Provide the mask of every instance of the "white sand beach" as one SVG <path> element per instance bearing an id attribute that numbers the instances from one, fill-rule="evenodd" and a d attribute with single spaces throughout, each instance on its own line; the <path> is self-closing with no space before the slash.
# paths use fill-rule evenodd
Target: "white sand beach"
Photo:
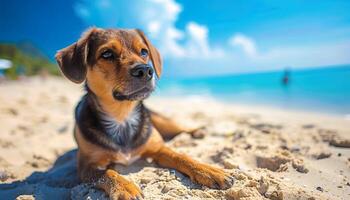
<path id="1" fill-rule="evenodd" d="M 145 102 L 151 108 L 173 118 L 179 122 L 189 126 L 207 126 L 208 133 L 204 139 L 194 139 L 183 133 L 168 142 L 169 146 L 198 160 L 224 168 L 235 177 L 235 184 L 229 190 L 214 190 L 194 184 L 185 176 L 171 169 L 161 168 L 148 161 L 140 160 L 128 167 L 116 165 L 117 170 L 140 186 L 146 199 L 247 199 L 303 199 L 307 200 L 318 199 L 350 199 L 350 121 L 342 116 L 296 111 L 287 111 L 269 107 L 227 104 L 210 99 L 181 97 L 171 98 L 152 97 Z M 73 84 L 63 78 L 51 77 L 45 80 L 36 77 L 23 81 L 13 81 L 0 84 L 0 199 L 102 199 L 107 198 L 102 192 L 78 181 L 76 170 L 76 146 L 72 132 L 74 124 L 73 111 L 76 104 L 83 92 L 82 86 Z"/>

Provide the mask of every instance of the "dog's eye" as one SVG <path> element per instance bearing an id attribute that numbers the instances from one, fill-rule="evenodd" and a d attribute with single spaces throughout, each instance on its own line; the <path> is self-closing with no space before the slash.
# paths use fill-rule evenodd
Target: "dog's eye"
<path id="1" fill-rule="evenodd" d="M 109 59 L 113 58 L 114 55 L 112 51 L 111 50 L 108 50 L 104 51 L 101 55 L 101 57 L 105 59 Z"/>
<path id="2" fill-rule="evenodd" d="M 141 49 L 141 50 L 140 54 L 142 58 L 143 56 L 144 58 L 148 56 L 148 50 L 146 49 Z"/>

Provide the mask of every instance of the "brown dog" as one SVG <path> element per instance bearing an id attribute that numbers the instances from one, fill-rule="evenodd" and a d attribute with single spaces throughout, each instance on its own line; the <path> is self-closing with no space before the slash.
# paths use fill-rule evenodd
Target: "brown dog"
<path id="1" fill-rule="evenodd" d="M 109 169 L 110 163 L 121 163 L 126 165 L 137 159 L 150 157 L 161 166 L 175 169 L 189 176 L 192 181 L 212 188 L 226 189 L 233 184 L 233 179 L 222 170 L 196 161 L 187 156 L 175 152 L 165 145 L 162 137 L 172 137 L 182 132 L 187 132 L 193 135 L 198 133 L 201 129 L 191 130 L 179 126 L 169 119 L 147 109 L 142 102 L 154 90 L 156 77 L 160 77 L 162 70 L 162 65 L 159 53 L 146 37 L 141 30 L 129 30 L 111 29 L 107 30 L 92 28 L 85 33 L 77 42 L 59 51 L 56 55 L 56 59 L 64 75 L 73 82 L 78 83 L 85 81 L 86 89 L 86 94 L 77 105 L 75 113 L 76 124 L 74 134 L 79 147 L 78 154 L 78 173 L 82 181 L 93 183 L 97 187 L 105 191 L 111 199 L 142 199 L 142 192 L 136 185 L 126 179 L 113 169 Z M 153 63 L 153 67 L 149 65 L 149 61 Z"/>

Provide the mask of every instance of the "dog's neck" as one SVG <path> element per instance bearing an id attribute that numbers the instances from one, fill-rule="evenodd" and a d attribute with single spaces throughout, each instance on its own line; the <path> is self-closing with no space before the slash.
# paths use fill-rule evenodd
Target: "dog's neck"
<path id="1" fill-rule="evenodd" d="M 89 88 L 88 84 L 85 84 L 85 88 L 87 92 L 91 96 L 94 103 L 102 114 L 103 112 L 105 116 L 106 115 L 107 115 L 112 118 L 117 122 L 119 123 L 123 123 L 133 111 L 138 104 L 139 106 L 140 102 L 138 101 L 117 101 L 111 96 L 98 96 Z"/>
<path id="2" fill-rule="evenodd" d="M 117 122 L 119 123 L 123 123 L 124 122 L 130 118 L 130 115 L 132 115 L 137 107 L 140 103 L 141 102 L 135 101 L 117 101 L 113 99 L 108 99 L 98 98 L 98 102 L 102 112 L 112 118 Z"/>

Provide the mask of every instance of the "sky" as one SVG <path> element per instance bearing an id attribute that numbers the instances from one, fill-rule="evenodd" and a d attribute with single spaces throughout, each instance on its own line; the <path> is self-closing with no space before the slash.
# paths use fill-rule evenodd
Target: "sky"
<path id="1" fill-rule="evenodd" d="M 346 64 L 350 64 L 350 1 L 346 0 L 248 0 L 200 0 L 101 0 L 97 1 L 81 0 L 49 1 L 31 0 L 16 0 L 8 1 L 0 0 L 0 41 L 31 41 L 41 49 L 52 59 L 56 51 L 76 41 L 84 30 L 91 26 L 106 28 L 140 28 L 144 31 L 159 50 L 164 60 L 164 66 L 165 76 L 206 76 L 224 74 L 282 70 L 287 67 L 294 69 L 301 68 Z"/>

